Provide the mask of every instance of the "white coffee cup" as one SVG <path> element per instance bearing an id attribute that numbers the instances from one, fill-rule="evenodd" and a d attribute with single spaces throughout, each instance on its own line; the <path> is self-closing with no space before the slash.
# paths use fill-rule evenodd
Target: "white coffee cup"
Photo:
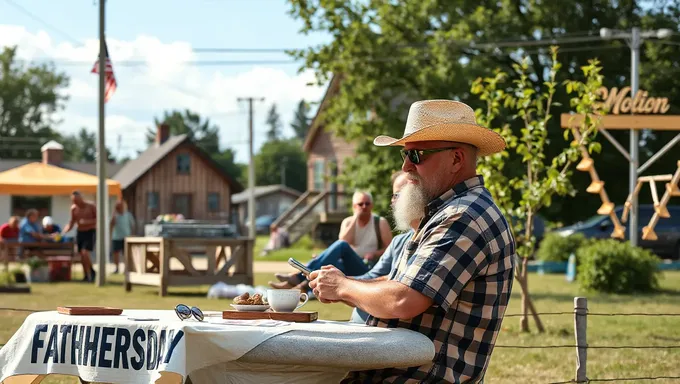
<path id="1" fill-rule="evenodd" d="M 293 312 L 307 303 L 308 299 L 308 295 L 297 290 L 293 289 L 269 289 L 267 292 L 267 299 L 268 303 L 273 310 L 277 312 Z M 304 297 L 304 301 L 301 303 L 299 302 Z"/>

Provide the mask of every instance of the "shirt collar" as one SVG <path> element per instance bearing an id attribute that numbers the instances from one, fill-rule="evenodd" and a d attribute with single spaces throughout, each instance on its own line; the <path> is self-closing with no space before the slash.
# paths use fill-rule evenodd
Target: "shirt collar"
<path id="1" fill-rule="evenodd" d="M 477 175 L 457 184 L 443 194 L 431 201 L 427 206 L 427 212 L 430 216 L 447 204 L 455 197 L 466 194 L 470 190 L 484 185 L 484 181 L 483 176 Z"/>

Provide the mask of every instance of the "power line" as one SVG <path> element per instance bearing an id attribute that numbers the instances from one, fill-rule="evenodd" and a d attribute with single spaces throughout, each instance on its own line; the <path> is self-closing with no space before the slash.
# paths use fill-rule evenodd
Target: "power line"
<path id="1" fill-rule="evenodd" d="M 253 61 L 239 60 L 209 60 L 205 61 L 193 61 L 175 62 L 175 64 L 180 64 L 195 67 L 253 65 L 291 65 L 299 63 L 299 61 L 293 60 L 257 60 Z M 580 52 L 594 50 L 598 50 L 621 49 L 626 47 L 622 45 L 604 45 L 602 46 L 596 46 L 574 47 L 560 48 L 558 52 Z M 397 56 L 371 58 L 367 57 L 355 58 L 354 61 L 363 62 L 383 62 L 396 61 L 405 58 L 404 56 L 401 57 Z M 149 65 L 149 62 L 132 60 L 130 61 L 120 61 L 115 64 L 121 67 L 136 67 Z M 74 66 L 91 65 L 87 62 L 68 61 L 52 61 L 56 64 L 67 66 Z M 474 54 L 470 54 L 467 56 L 507 56 L 514 53 L 486 52 L 482 52 Z M 531 50 L 525 50 L 523 54 L 529 54 L 544 53 L 548 47 Z M 424 56 L 420 58 L 407 58 L 418 60 L 431 60 L 431 57 Z M 49 60 L 47 57 L 42 60 Z"/>
<path id="2" fill-rule="evenodd" d="M 82 46 L 82 44 L 60 29 L 51 24 L 37 16 L 12 0 L 5 0 L 6 4 L 7 3 L 34 20 L 42 24 L 56 33 L 77 44 Z"/>
<path id="3" fill-rule="evenodd" d="M 13 6 L 17 9 L 31 18 L 37 21 L 52 30 L 74 43 L 78 47 L 84 47 L 85 45 L 79 40 L 60 29 L 49 23 L 15 2 L 14 0 L 4 0 L 9 4 Z M 205 97 L 187 91 L 173 84 L 161 81 L 163 83 L 167 86 L 187 95 L 194 97 L 200 100 L 204 99 Z M 93 66 L 93 61 L 88 63 L 82 63 L 85 65 Z M 114 61 L 114 66 L 117 65 Z"/>

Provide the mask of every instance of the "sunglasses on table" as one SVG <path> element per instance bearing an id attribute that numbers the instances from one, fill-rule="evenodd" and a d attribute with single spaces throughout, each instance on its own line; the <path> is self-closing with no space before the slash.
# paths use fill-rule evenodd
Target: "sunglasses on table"
<path id="1" fill-rule="evenodd" d="M 203 321 L 205 316 L 201 310 L 197 307 L 190 307 L 184 304 L 180 304 L 175 307 L 175 311 L 178 317 L 183 321 L 189 319 L 193 316 L 197 321 Z"/>
<path id="2" fill-rule="evenodd" d="M 403 149 L 400 151 L 403 161 L 407 158 L 414 164 L 419 164 L 427 155 L 443 151 L 457 149 L 460 147 L 445 147 L 447 148 L 425 149 L 427 150 L 411 149 L 409 150 Z"/>

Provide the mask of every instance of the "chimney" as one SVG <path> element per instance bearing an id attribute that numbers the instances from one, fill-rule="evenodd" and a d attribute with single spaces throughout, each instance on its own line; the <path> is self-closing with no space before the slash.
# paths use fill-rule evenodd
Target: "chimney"
<path id="1" fill-rule="evenodd" d="M 156 145 L 160 146 L 161 145 L 166 142 L 170 135 L 170 126 L 164 123 L 158 126 L 155 141 Z"/>
<path id="2" fill-rule="evenodd" d="M 47 143 L 41 147 L 42 157 L 42 162 L 45 164 L 49 164 L 57 166 L 61 166 L 63 159 L 63 146 L 56 141 L 52 140 Z"/>

